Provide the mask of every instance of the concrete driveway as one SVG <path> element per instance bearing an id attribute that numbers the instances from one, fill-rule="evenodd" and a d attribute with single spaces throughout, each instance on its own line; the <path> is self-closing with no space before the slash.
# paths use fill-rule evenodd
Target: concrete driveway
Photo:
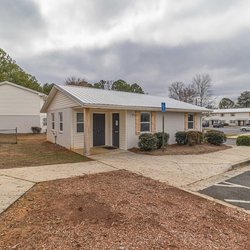
<path id="1" fill-rule="evenodd" d="M 123 151 L 119 150 L 114 152 L 91 156 L 96 161 L 83 162 L 71 164 L 65 164 L 44 166 L 7 169 L 0 170 L 0 213 L 3 211 L 37 182 L 59 179 L 96 173 L 123 169 L 155 179 L 177 187 L 188 188 L 193 191 L 199 183 L 210 178 L 221 174 L 231 169 L 232 165 L 237 164 L 241 162 L 250 161 L 250 148 L 244 147 L 234 147 L 234 148 L 214 153 L 199 155 L 183 155 L 173 156 L 169 155 L 163 156 L 152 156 L 132 153 L 127 151 Z"/>

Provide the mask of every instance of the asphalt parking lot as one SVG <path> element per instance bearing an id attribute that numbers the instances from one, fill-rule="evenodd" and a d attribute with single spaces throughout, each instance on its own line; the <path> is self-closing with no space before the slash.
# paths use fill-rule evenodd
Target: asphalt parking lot
<path id="1" fill-rule="evenodd" d="M 209 196 L 226 202 L 239 207 L 243 208 L 247 210 L 250 210 L 250 171 L 246 171 L 246 172 L 240 174 L 224 181 L 216 184 L 200 191 L 200 193 L 204 194 Z"/>

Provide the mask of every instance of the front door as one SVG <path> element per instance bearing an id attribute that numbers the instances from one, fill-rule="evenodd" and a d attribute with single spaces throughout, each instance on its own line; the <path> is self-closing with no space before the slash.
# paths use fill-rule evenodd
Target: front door
<path id="1" fill-rule="evenodd" d="M 115 147 L 119 148 L 119 122 L 120 124 L 119 119 L 119 113 L 113 113 L 112 116 L 112 145 Z"/>
<path id="2" fill-rule="evenodd" d="M 93 114 L 93 146 L 100 146 L 105 145 L 105 114 Z"/>

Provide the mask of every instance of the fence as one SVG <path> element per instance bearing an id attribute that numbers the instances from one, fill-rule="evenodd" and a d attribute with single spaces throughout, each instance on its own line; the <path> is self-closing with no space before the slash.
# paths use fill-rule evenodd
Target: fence
<path id="1" fill-rule="evenodd" d="M 13 129 L 0 129 L 0 144 L 17 144 L 17 128 Z"/>

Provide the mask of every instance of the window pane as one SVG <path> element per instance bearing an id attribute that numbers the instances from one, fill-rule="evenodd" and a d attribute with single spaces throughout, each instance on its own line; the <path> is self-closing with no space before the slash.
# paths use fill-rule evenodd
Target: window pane
<path id="1" fill-rule="evenodd" d="M 60 123 L 60 131 L 63 131 L 63 123 Z"/>
<path id="2" fill-rule="evenodd" d="M 150 123 L 141 123 L 141 132 L 150 132 Z"/>
<path id="3" fill-rule="evenodd" d="M 63 113 L 61 112 L 59 112 L 59 117 L 61 123 L 63 120 Z"/>
<path id="4" fill-rule="evenodd" d="M 188 121 L 190 122 L 194 121 L 194 115 L 192 114 L 188 114 Z"/>
<path id="5" fill-rule="evenodd" d="M 82 122 L 83 122 L 83 113 L 77 113 L 77 123 Z"/>
<path id="6" fill-rule="evenodd" d="M 150 113 L 141 113 L 141 122 L 150 122 Z"/>
<path id="7" fill-rule="evenodd" d="M 85 132 L 84 131 L 84 127 L 83 123 L 78 123 L 77 126 L 77 133 Z"/>
<path id="8" fill-rule="evenodd" d="M 195 123 L 192 122 L 188 122 L 188 129 L 193 129 L 194 128 L 193 124 Z"/>

